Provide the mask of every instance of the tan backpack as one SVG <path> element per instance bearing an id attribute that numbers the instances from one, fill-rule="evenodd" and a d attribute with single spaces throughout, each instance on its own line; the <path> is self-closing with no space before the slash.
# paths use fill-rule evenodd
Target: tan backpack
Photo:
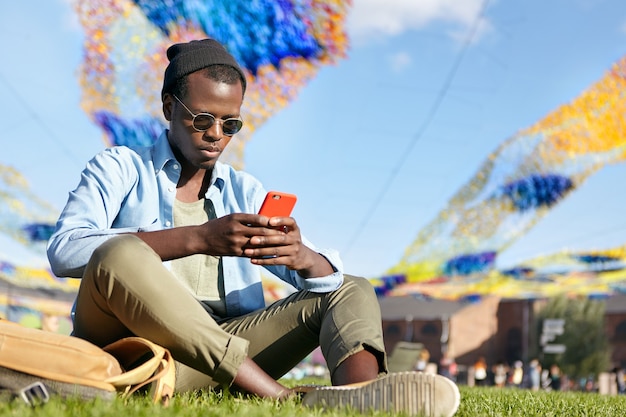
<path id="1" fill-rule="evenodd" d="M 50 395 L 73 396 L 88 399 L 94 398 L 111 399 L 118 394 L 127 397 L 143 387 L 150 388 L 150 394 L 154 401 L 164 405 L 168 404 L 173 394 L 175 382 L 175 368 L 173 358 L 168 350 L 143 338 L 137 337 L 128 337 L 101 348 L 80 338 L 29 328 L 4 320 L 0 320 L 0 389 L 33 405 L 47 401 Z"/>

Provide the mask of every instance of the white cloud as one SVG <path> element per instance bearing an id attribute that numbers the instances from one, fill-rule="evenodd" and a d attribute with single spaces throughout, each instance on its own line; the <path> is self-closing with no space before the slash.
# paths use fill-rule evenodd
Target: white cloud
<path id="1" fill-rule="evenodd" d="M 461 37 L 460 33 L 465 33 L 474 24 L 476 17 L 480 12 L 484 0 L 354 0 L 347 19 L 348 30 L 351 38 L 357 42 L 369 39 L 376 36 L 394 36 L 410 30 L 419 30 L 434 22 L 441 22 L 449 24 L 455 29 L 447 34 L 453 38 L 457 39 Z M 476 37 L 489 28 L 487 21 L 481 21 Z"/>
<path id="2" fill-rule="evenodd" d="M 412 58 L 408 53 L 404 52 L 399 52 L 389 57 L 390 62 L 392 70 L 396 72 L 401 72 L 410 66 L 412 62 Z"/>

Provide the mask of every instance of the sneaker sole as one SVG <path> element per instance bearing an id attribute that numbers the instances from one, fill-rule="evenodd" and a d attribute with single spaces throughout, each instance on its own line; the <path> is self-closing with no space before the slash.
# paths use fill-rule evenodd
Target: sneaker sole
<path id="1" fill-rule="evenodd" d="M 305 394 L 302 400 L 303 404 L 310 407 L 331 408 L 339 408 L 348 407 L 363 413 L 371 410 L 398 413 L 402 412 L 411 416 L 440 417 L 452 417 L 456 412 L 460 403 L 460 394 L 457 386 L 449 379 L 440 375 L 427 374 L 419 372 L 399 372 L 390 374 L 370 382 L 343 386 L 321 387 Z"/>

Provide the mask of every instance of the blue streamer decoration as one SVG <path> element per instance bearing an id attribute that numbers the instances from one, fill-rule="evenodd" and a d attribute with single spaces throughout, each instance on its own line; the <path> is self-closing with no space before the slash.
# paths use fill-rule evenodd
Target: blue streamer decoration
<path id="1" fill-rule="evenodd" d="M 515 207 L 521 211 L 525 211 L 538 208 L 544 206 L 549 207 L 565 196 L 564 195 L 573 188 L 573 184 L 572 180 L 564 176 L 554 174 L 540 175 L 534 174 L 527 177 L 507 184 L 502 187 L 502 192 L 511 199 Z"/>
<path id="2" fill-rule="evenodd" d="M 617 257 L 602 255 L 573 255 L 573 258 L 581 262 L 588 264 L 600 264 L 619 261 L 620 259 Z"/>
<path id="3" fill-rule="evenodd" d="M 509 276 L 517 280 L 526 278 L 527 277 L 534 273 L 534 269 L 529 267 L 516 267 L 514 268 L 509 269 L 505 270 L 502 270 L 501 273 L 506 276 Z"/>
<path id="4" fill-rule="evenodd" d="M 115 145 L 136 146 L 149 146 L 155 142 L 165 127 L 163 123 L 158 119 L 150 117 L 146 117 L 142 119 L 128 119 L 120 117 L 112 113 L 104 111 L 94 113 L 95 121 L 106 133 L 109 138 L 111 143 Z"/>
<path id="5" fill-rule="evenodd" d="M 39 242 L 48 241 L 52 235 L 55 229 L 55 224 L 39 223 L 33 223 L 25 226 L 22 229 L 28 237 L 30 241 Z"/>
<path id="6" fill-rule="evenodd" d="M 134 0 L 135 4 L 140 7 L 149 20 L 165 34 L 169 35 L 171 27 L 185 21 L 190 22 L 226 46 L 239 63 L 255 75 L 260 66 L 271 64 L 278 68 L 280 61 L 287 57 L 301 57 L 308 60 L 321 55 L 322 49 L 313 35 L 307 31 L 306 5 L 310 5 L 311 1 L 294 4 L 286 0 L 238 0 L 220 1 L 174 0 L 166 2 L 157 2 L 153 0 Z M 232 25 L 233 16 L 236 16 L 238 24 Z"/>
<path id="7" fill-rule="evenodd" d="M 487 252 L 472 254 L 465 254 L 449 259 L 445 264 L 443 270 L 445 275 L 449 276 L 456 275 L 467 275 L 478 272 L 484 271 L 493 267 L 497 254 L 495 251 L 489 251 Z"/>
<path id="8" fill-rule="evenodd" d="M 8 262 L 0 261 L 0 272 L 1 272 L 8 275 L 12 275 L 15 271 L 15 266 L 9 263 Z"/>
<path id="9" fill-rule="evenodd" d="M 380 281 L 382 281 L 381 285 L 374 286 L 375 291 L 378 296 L 383 296 L 400 284 L 406 283 L 407 279 L 405 274 L 398 274 L 396 275 L 391 275 L 380 278 Z"/>

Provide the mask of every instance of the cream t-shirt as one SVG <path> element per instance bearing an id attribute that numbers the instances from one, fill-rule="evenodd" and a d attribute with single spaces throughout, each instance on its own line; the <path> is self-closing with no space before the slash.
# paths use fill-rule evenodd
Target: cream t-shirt
<path id="1" fill-rule="evenodd" d="M 221 257 L 197 254 L 171 261 L 171 270 L 174 274 L 189 290 L 196 298 L 211 309 L 217 316 L 226 317 L 222 262 Z M 175 227 L 179 226 L 198 225 L 217 217 L 211 200 L 203 199 L 187 204 L 176 199 L 173 207 Z"/>

